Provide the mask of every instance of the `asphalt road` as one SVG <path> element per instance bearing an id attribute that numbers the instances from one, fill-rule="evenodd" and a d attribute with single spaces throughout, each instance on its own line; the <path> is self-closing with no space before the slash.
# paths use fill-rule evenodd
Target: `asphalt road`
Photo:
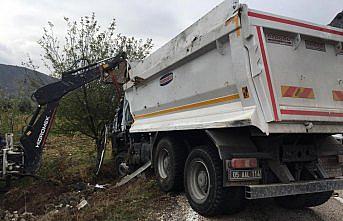
<path id="1" fill-rule="evenodd" d="M 276 205 L 272 199 L 256 200 L 249 202 L 245 210 L 237 214 L 209 219 L 202 217 L 193 211 L 189 206 L 185 196 L 181 195 L 175 197 L 175 203 L 173 207 L 165 211 L 158 217 L 155 217 L 159 220 L 174 220 L 197 221 L 244 221 L 274 221 L 300 221 L 304 220 L 309 221 L 343 221 L 343 191 L 339 191 L 340 197 L 338 198 L 333 197 L 326 203 L 320 206 L 302 210 L 290 210 L 282 208 Z"/>

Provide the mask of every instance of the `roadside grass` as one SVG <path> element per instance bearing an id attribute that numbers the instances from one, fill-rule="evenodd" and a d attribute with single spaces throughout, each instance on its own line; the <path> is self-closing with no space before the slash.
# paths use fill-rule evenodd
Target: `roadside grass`
<path id="1" fill-rule="evenodd" d="M 127 186 L 119 188 L 110 188 L 104 191 L 100 191 L 95 193 L 87 199 L 89 204 L 83 209 L 79 211 L 77 210 L 72 211 L 66 210 L 53 214 L 48 214 L 40 219 L 46 221 L 69 220 L 81 220 L 85 221 L 102 220 L 109 220 L 107 221 L 120 220 L 126 221 L 133 220 L 151 220 L 151 213 L 153 212 L 154 208 L 153 204 L 157 205 L 163 194 L 158 189 L 155 181 L 150 178 L 145 179 L 137 179 Z"/>
<path id="2" fill-rule="evenodd" d="M 155 210 L 159 210 L 161 201 L 165 196 L 158 188 L 156 183 L 151 174 L 133 180 L 127 185 L 117 188 L 114 187 L 117 181 L 114 175 L 111 144 L 108 144 L 103 166 L 99 175 L 95 177 L 94 173 L 96 158 L 96 150 L 94 142 L 90 139 L 80 134 L 67 135 L 63 134 L 56 130 L 52 130 L 48 138 L 44 151 L 40 169 L 37 174 L 37 178 L 27 177 L 13 181 L 10 190 L 4 193 L 0 191 L 0 220 L 2 220 L 1 213 L 6 210 L 12 212 L 16 211 L 20 214 L 27 212 L 33 214 L 33 220 L 45 220 L 49 221 L 70 220 L 109 220 L 157 220 L 153 216 Z M 5 112 L 0 112 L 0 132 L 5 133 L 13 131 L 15 142 L 19 142 L 21 131 L 29 116 L 24 114 Z M 89 204 L 80 210 L 76 209 L 77 206 L 84 198 Z M 94 184 L 109 184 L 105 189 L 98 189 L 94 188 Z M 76 189 L 83 185 L 80 191 Z M 1 188 L 4 183 L 0 183 Z"/>
<path id="3" fill-rule="evenodd" d="M 88 138 L 81 135 L 68 136 L 62 135 L 54 135 L 49 137 L 43 155 L 42 166 L 39 171 L 38 175 L 46 179 L 56 180 L 62 183 L 66 184 L 71 183 L 76 181 L 83 182 L 91 182 L 93 178 L 94 170 L 96 160 L 96 152 L 94 143 Z M 111 158 L 111 156 L 106 156 L 106 159 Z"/>

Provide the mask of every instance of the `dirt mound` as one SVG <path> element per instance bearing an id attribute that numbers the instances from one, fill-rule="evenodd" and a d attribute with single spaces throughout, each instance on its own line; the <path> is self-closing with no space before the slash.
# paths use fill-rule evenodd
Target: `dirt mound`
<path id="1" fill-rule="evenodd" d="M 19 187 L 12 189 L 4 195 L 1 203 L 1 207 L 7 210 L 13 211 L 17 211 L 20 213 L 24 213 L 25 211 L 29 211 L 34 213 L 40 215 L 45 213 L 47 209 L 47 205 L 51 204 L 57 201 L 59 197 L 64 193 L 68 191 L 68 188 L 63 186 L 57 186 L 47 182 L 42 183 L 33 183 L 33 185 L 26 188 L 21 188 Z"/>
<path id="2" fill-rule="evenodd" d="M 127 185 L 117 188 L 114 182 L 104 186 L 98 184 L 97 186 L 85 183 L 78 183 L 67 186 L 57 185 L 47 182 L 34 182 L 26 188 L 15 188 L 1 196 L 1 207 L 0 220 L 5 220 L 5 216 L 9 220 L 20 220 L 24 215 L 31 214 L 30 219 L 23 220 L 104 220 L 108 219 L 121 220 L 138 220 L 155 219 L 159 215 L 155 212 L 160 208 L 160 205 L 165 205 L 168 201 L 163 193 L 159 191 L 155 180 L 150 176 L 147 178 L 143 176 L 134 180 Z M 149 209 L 145 206 L 149 204 Z"/>

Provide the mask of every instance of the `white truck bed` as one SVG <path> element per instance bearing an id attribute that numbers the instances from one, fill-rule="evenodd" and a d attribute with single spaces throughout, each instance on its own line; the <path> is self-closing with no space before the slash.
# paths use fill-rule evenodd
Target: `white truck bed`
<path id="1" fill-rule="evenodd" d="M 343 30 L 314 24 L 250 9 L 245 5 L 239 5 L 232 0 L 226 0 L 175 38 L 134 67 L 130 74 L 131 79 L 138 77 L 144 80 L 138 84 L 130 83 L 125 85 L 126 98 L 130 105 L 131 112 L 134 117 L 134 123 L 131 128 L 130 132 L 144 132 L 251 126 L 258 127 L 263 133 L 343 133 L 343 54 L 342 50 Z"/>

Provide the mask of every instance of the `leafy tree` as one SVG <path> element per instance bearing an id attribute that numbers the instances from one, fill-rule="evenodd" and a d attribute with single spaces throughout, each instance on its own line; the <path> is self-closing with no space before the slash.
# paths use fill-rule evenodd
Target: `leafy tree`
<path id="1" fill-rule="evenodd" d="M 24 97 L 19 100 L 18 101 L 17 107 L 20 113 L 29 113 L 33 110 L 32 103 L 28 98 L 27 98 Z"/>
<path id="2" fill-rule="evenodd" d="M 106 58 L 114 56 L 122 51 L 126 52 L 130 60 L 140 60 L 148 55 L 152 47 L 152 40 L 148 39 L 144 40 L 126 36 L 116 33 L 116 23 L 114 18 L 106 29 L 102 29 L 98 23 L 94 13 L 90 16 L 81 17 L 79 21 L 72 21 L 68 18 L 64 18 L 66 25 L 66 34 L 63 42 L 56 36 L 54 24 L 49 22 L 47 27 L 43 29 L 44 33 L 42 37 L 38 42 L 44 51 L 42 58 L 46 67 L 57 77 L 61 77 L 61 73 L 71 69 L 86 65 Z M 118 97 L 112 85 L 105 85 L 100 82 L 96 81 L 85 86 L 81 89 L 71 93 L 62 100 L 58 112 L 57 129 L 67 132 L 73 132 L 78 131 L 85 135 L 90 137 L 97 141 L 100 139 L 100 132 L 104 124 L 114 118 Z"/>
<path id="3" fill-rule="evenodd" d="M 13 98 L 3 96 L 1 97 L 2 92 L 0 90 L 0 98 L 1 96 L 0 103 L 0 133 L 13 133 L 16 135 L 14 136 L 19 136 L 20 130 L 22 125 L 16 123 L 21 121 L 21 114 L 17 107 L 18 107 L 18 100 Z"/>

